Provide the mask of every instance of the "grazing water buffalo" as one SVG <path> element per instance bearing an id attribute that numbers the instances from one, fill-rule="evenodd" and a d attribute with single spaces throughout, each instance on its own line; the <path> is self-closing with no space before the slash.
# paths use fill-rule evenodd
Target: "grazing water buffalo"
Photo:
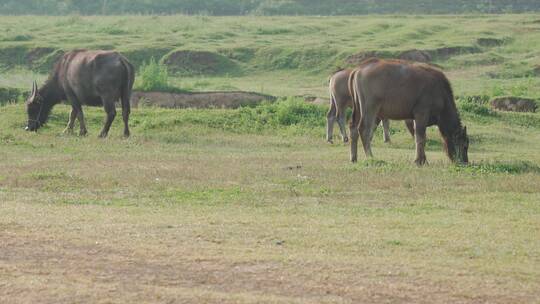
<path id="1" fill-rule="evenodd" d="M 103 106 L 107 115 L 100 137 L 106 137 L 116 114 L 115 101 L 121 100 L 124 129 L 124 136 L 128 137 L 130 134 L 128 124 L 130 112 L 130 100 L 134 79 L 134 68 L 125 57 L 116 52 L 106 51 L 95 51 L 77 50 L 66 53 L 56 64 L 48 79 L 40 89 L 34 81 L 31 95 L 27 101 L 28 125 L 25 130 L 35 131 L 46 123 L 53 106 L 64 100 L 68 100 L 72 104 L 72 109 L 68 124 L 64 132 L 73 132 L 75 118 L 78 118 L 80 125 L 80 135 L 86 135 L 87 131 L 81 105 L 98 106 Z"/>
<path id="2" fill-rule="evenodd" d="M 414 63 L 398 60 L 383 60 L 372 58 L 363 62 L 351 75 L 351 86 L 353 90 L 353 115 L 351 125 L 351 160 L 356 163 L 358 138 L 361 137 L 365 153 L 368 157 L 372 157 L 371 144 L 372 135 L 378 118 L 398 120 L 414 119 L 415 125 L 416 149 L 417 155 L 415 161 L 417 165 L 423 165 L 426 161 L 425 151 L 426 135 L 426 127 L 434 125 L 438 126 L 444 142 L 444 146 L 448 156 L 452 161 L 467 163 L 469 142 L 466 127 L 463 127 L 457 110 L 451 85 L 445 75 L 439 70 L 423 63 Z"/>
<path id="3" fill-rule="evenodd" d="M 336 118 L 340 129 L 341 136 L 344 142 L 348 142 L 348 140 L 345 123 L 346 119 L 346 110 L 348 107 L 352 107 L 353 103 L 351 93 L 351 88 L 349 88 L 349 78 L 353 70 L 351 69 L 344 69 L 336 72 L 332 75 L 329 82 L 330 100 L 330 109 L 327 115 L 327 141 L 332 144 L 333 140 L 333 129 Z M 390 142 L 389 123 L 389 119 L 384 119 L 382 120 L 384 132 L 384 142 Z M 414 126 L 412 120 L 407 120 L 406 123 L 408 130 L 414 138 Z"/>

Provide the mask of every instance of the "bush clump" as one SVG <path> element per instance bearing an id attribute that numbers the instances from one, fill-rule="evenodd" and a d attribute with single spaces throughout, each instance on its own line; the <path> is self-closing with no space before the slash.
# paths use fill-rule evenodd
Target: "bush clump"
<path id="1" fill-rule="evenodd" d="M 152 57 L 149 62 L 145 62 L 141 65 L 140 70 L 138 77 L 139 83 L 138 81 L 137 89 L 144 91 L 168 91 L 171 89 L 169 85 L 169 76 L 167 67 L 164 65 L 159 63 Z"/>
<path id="2" fill-rule="evenodd" d="M 493 116 L 497 115 L 488 107 L 489 96 L 481 95 L 479 96 L 461 96 L 457 98 L 460 111 L 466 112 L 474 115 L 481 116 Z"/>

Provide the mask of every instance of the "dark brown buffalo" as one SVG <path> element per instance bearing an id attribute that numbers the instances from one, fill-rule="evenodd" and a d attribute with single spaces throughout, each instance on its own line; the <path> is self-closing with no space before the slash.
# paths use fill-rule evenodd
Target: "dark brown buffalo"
<path id="1" fill-rule="evenodd" d="M 134 79 L 134 68 L 125 57 L 116 52 L 106 51 L 95 51 L 77 50 L 66 53 L 56 64 L 48 79 L 40 89 L 34 81 L 31 95 L 27 101 L 28 125 L 26 129 L 30 131 L 35 131 L 46 123 L 53 106 L 64 100 L 70 101 L 72 109 L 67 127 L 64 132 L 73 132 L 75 118 L 78 118 L 80 125 L 80 135 L 86 135 L 87 131 L 83 113 L 82 105 L 95 106 L 103 106 L 107 115 L 100 137 L 106 137 L 116 114 L 115 102 L 121 100 L 124 129 L 124 136 L 128 137 L 130 133 L 128 123 L 130 112 L 130 100 Z"/>
<path id="2" fill-rule="evenodd" d="M 444 145 L 449 158 L 453 161 L 468 162 L 468 147 L 469 143 L 466 128 L 462 126 L 455 102 L 451 86 L 445 75 L 439 70 L 422 63 L 414 63 L 398 60 L 367 59 L 352 74 L 351 84 L 354 99 L 353 106 L 353 116 L 351 124 L 351 159 L 354 163 L 357 159 L 357 143 L 360 135 L 366 156 L 372 157 L 370 144 L 377 119 L 383 119 L 402 120 L 413 119 L 415 123 L 416 148 L 417 154 L 415 163 L 422 166 L 426 161 L 425 151 L 426 135 L 426 127 L 433 125 L 437 125 L 444 141 Z"/>

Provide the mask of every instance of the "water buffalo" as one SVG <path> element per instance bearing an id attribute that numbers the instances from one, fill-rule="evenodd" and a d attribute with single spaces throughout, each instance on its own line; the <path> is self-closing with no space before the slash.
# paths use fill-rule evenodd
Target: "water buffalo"
<path id="1" fill-rule="evenodd" d="M 331 77 L 329 82 L 330 102 L 330 109 L 327 115 L 327 141 L 332 144 L 333 140 L 333 129 L 336 119 L 339 126 L 341 135 L 344 142 L 348 142 L 348 140 L 345 123 L 346 119 L 346 109 L 352 106 L 351 88 L 349 88 L 349 78 L 353 70 L 351 69 L 343 69 L 334 73 Z M 384 138 L 384 142 L 390 142 L 389 123 L 389 119 L 383 119 L 382 121 L 384 132 L 383 134 Z M 414 138 L 414 126 L 412 120 L 407 120 L 406 125 L 410 133 Z"/>
<path id="2" fill-rule="evenodd" d="M 357 143 L 360 135 L 365 152 L 368 157 L 372 156 L 370 141 L 378 118 L 398 120 L 414 119 L 415 125 L 416 149 L 417 155 L 415 161 L 417 165 L 423 165 L 426 161 L 425 151 L 426 135 L 426 127 L 433 125 L 438 125 L 448 157 L 453 161 L 467 163 L 469 142 L 466 127 L 463 127 L 456 106 L 452 89 L 449 81 L 441 71 L 425 64 L 408 62 L 399 60 L 384 60 L 372 58 L 365 61 L 352 73 L 351 80 L 353 92 L 353 115 L 351 125 L 351 159 L 354 163 L 357 159 Z"/>
<path id="3" fill-rule="evenodd" d="M 53 106 L 64 100 L 71 102 L 72 110 L 67 127 L 64 132 L 72 132 L 77 117 L 80 124 L 80 136 L 86 135 L 87 131 L 83 113 L 82 105 L 97 106 L 103 106 L 107 115 L 100 137 L 106 137 L 116 114 L 115 102 L 121 100 L 124 129 L 124 136 L 128 137 L 130 133 L 128 123 L 130 112 L 130 100 L 134 79 L 134 69 L 127 59 L 117 52 L 107 51 L 98 51 L 77 50 L 66 53 L 59 59 L 49 77 L 40 89 L 34 81 L 31 94 L 27 101 L 28 124 L 26 130 L 35 131 L 46 123 Z"/>

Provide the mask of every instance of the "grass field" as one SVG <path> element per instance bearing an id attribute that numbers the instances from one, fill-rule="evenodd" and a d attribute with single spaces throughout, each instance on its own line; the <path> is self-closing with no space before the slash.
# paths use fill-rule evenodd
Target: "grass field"
<path id="1" fill-rule="evenodd" d="M 0 107 L 0 303 L 539 303 L 540 293 L 540 114 L 499 113 L 489 110 L 486 105 L 459 101 L 459 109 L 471 135 L 470 166 L 452 166 L 443 154 L 436 128 L 430 129 L 427 151 L 429 165 L 420 169 L 413 164 L 414 144 L 401 122 L 392 122 L 392 144 L 383 144 L 380 129 L 376 135 L 373 160 L 349 164 L 349 147 L 343 144 L 327 145 L 324 139 L 325 108 L 290 99 L 236 110 L 166 110 L 151 108 L 134 109 L 131 121 L 133 137 L 122 140 L 120 119 L 115 120 L 109 139 L 97 139 L 104 115 L 102 109 L 85 109 L 90 133 L 87 137 L 63 135 L 70 108 L 57 105 L 47 126 L 37 133 L 25 132 L 24 104 L 10 104 Z M 7 28 L 0 38 L 0 52 L 19 47 L 23 59 L 31 49 L 112 46 L 126 52 L 154 48 L 202 50 L 218 53 L 220 49 L 253 48 L 252 58 L 234 60 L 233 74 L 197 75 L 183 71 L 172 78 L 176 86 L 202 90 L 232 87 L 280 95 L 312 94 L 324 97 L 327 74 L 349 56 L 363 49 L 396 52 L 423 44 L 427 48 L 475 44 L 476 39 L 487 36 L 509 41 L 502 45 L 437 61 L 451 77 L 457 95 L 516 95 L 540 98 L 539 79 L 532 74 L 540 59 L 536 47 L 540 40 L 539 15 L 518 16 L 299 18 L 122 17 L 2 17 L 0 27 Z M 4 70 L 0 76 L 0 86 L 23 88 L 34 78 L 44 79 L 42 68 L 22 60 L 16 64 L 0 55 Z"/>

